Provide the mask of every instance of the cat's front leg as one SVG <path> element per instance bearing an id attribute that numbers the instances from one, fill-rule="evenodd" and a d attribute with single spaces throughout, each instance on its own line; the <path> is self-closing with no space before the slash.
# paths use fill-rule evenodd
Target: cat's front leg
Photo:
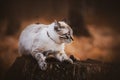
<path id="1" fill-rule="evenodd" d="M 47 68 L 47 64 L 45 60 L 47 58 L 43 55 L 42 51 L 36 50 L 32 52 L 32 56 L 37 60 L 38 64 L 41 69 L 42 70 L 46 70 Z"/>
<path id="2" fill-rule="evenodd" d="M 65 52 L 61 52 L 63 53 L 57 53 L 55 56 L 58 60 L 62 62 L 63 61 L 67 61 L 73 64 L 73 60 L 68 57 Z"/>

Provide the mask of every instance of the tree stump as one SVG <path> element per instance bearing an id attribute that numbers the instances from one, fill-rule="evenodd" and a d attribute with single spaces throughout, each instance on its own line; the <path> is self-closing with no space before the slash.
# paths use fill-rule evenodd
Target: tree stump
<path id="1" fill-rule="evenodd" d="M 48 66 L 47 70 L 43 71 L 40 69 L 38 65 L 36 60 L 31 56 L 22 56 L 18 58 L 17 58 L 13 65 L 11 67 L 8 71 L 5 76 L 5 80 L 120 80 L 120 64 L 115 64 L 103 63 L 98 61 L 92 60 L 80 61 L 74 60 L 74 64 L 71 64 L 65 61 L 64 62 L 60 62 L 57 60 L 53 58 L 50 58 L 46 60 L 48 64 Z"/>

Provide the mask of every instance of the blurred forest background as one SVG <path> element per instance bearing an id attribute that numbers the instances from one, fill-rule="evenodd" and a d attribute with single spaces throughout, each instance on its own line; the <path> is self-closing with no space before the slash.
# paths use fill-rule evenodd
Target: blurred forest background
<path id="1" fill-rule="evenodd" d="M 22 30 L 28 25 L 34 23 L 38 23 L 48 24 L 52 23 L 55 19 L 57 20 L 61 20 L 66 17 L 69 21 L 72 28 L 74 32 L 74 37 L 75 41 L 71 44 L 67 45 L 66 50 L 68 55 L 74 55 L 77 59 L 84 60 L 89 59 L 87 58 L 99 60 L 105 62 L 111 62 L 113 63 L 120 62 L 120 34 L 120 3 L 115 0 L 0 0 L 0 78 L 1 80 L 3 76 L 8 68 L 12 65 L 16 58 L 16 57 L 20 56 L 18 53 L 18 42 L 19 36 Z"/>

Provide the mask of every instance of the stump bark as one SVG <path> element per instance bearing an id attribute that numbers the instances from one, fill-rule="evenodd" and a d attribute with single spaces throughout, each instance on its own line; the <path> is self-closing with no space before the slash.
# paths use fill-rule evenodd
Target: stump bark
<path id="1" fill-rule="evenodd" d="M 80 61 L 74 60 L 74 64 L 71 64 L 65 61 L 64 62 L 60 62 L 57 60 L 53 58 L 50 58 L 46 60 L 48 64 L 48 66 L 47 70 L 43 71 L 40 69 L 38 65 L 36 60 L 30 56 L 24 56 L 17 58 L 13 65 L 11 67 L 8 71 L 5 76 L 5 80 L 120 80 L 120 64 L 116 64 L 104 63 L 98 61 L 92 60 Z"/>

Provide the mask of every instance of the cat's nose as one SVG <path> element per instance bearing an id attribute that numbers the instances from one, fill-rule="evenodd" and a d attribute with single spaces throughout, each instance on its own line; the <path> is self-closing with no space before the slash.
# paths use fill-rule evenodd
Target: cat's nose
<path id="1" fill-rule="evenodd" d="M 71 35 L 70 38 L 73 42 L 74 40 L 72 36 Z"/>
<path id="2" fill-rule="evenodd" d="M 70 36 L 65 36 L 68 38 L 66 39 L 71 39 L 73 41 L 74 40 L 72 36 L 68 35 Z"/>
<path id="3" fill-rule="evenodd" d="M 72 36 L 71 35 L 70 38 L 73 42 L 74 40 Z"/>

